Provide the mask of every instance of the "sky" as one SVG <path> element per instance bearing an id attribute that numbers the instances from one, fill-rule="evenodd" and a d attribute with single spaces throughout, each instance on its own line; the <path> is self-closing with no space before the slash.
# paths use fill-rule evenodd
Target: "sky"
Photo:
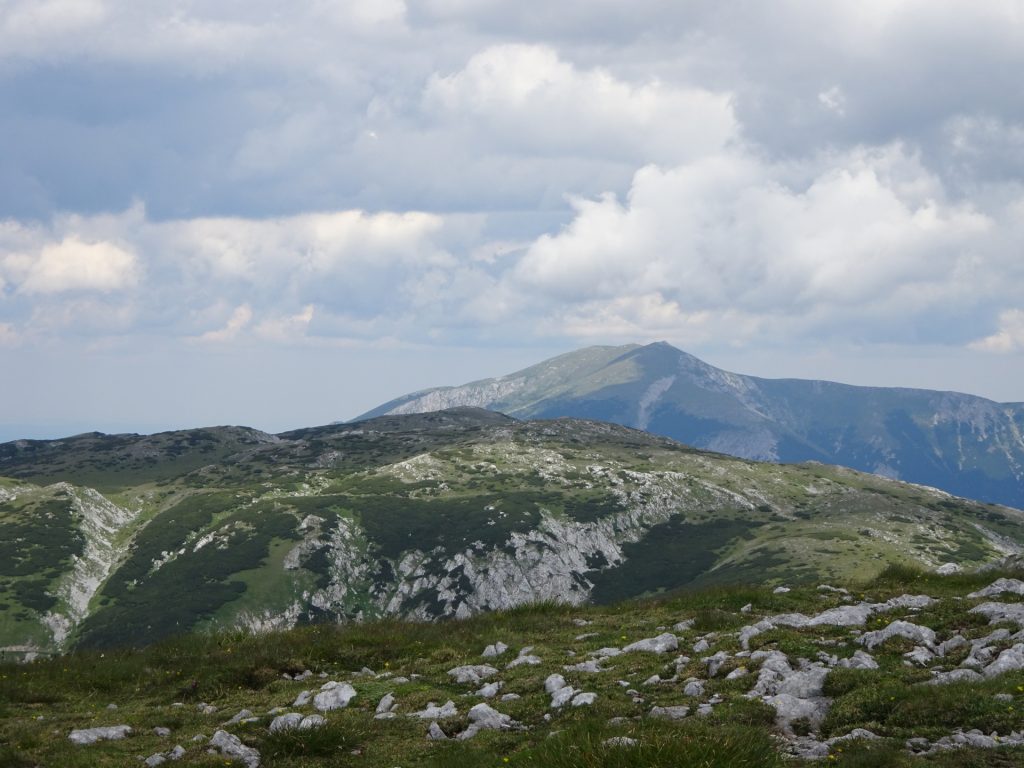
<path id="1" fill-rule="evenodd" d="M 293 0 L 0 0 L 0 440 L 236 423 L 274 431 L 347 419 L 405 392 L 507 373 L 580 346 L 665 340 L 716 365 L 743 373 L 964 391 L 1003 401 L 1024 401 L 1024 6 L 1019 0 L 561 0 Z"/>

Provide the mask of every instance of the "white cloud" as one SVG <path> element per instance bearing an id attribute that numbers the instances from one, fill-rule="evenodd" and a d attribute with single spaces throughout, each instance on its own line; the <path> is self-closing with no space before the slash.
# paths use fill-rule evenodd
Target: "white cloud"
<path id="1" fill-rule="evenodd" d="M 832 87 L 818 93 L 818 99 L 823 107 L 841 117 L 845 114 L 846 102 L 842 89 L 838 86 L 832 86 Z"/>
<path id="2" fill-rule="evenodd" d="M 136 255 L 111 242 L 88 242 L 72 234 L 58 242 L 44 243 L 38 253 L 8 253 L 0 263 L 7 273 L 8 279 L 17 285 L 18 292 L 28 295 L 60 293 L 70 291 L 90 291 L 107 292 L 123 290 L 135 284 L 140 276 Z"/>
<path id="3" fill-rule="evenodd" d="M 444 225 L 442 217 L 418 212 L 370 214 L 362 211 L 343 211 L 334 213 L 307 214 L 272 219 L 198 218 L 151 225 L 155 236 L 183 257 L 199 264 L 213 277 L 280 284 L 279 280 L 316 279 L 348 269 L 363 268 L 377 269 L 395 264 L 445 264 L 452 258 L 431 241 Z"/>
<path id="4" fill-rule="evenodd" d="M 0 347 L 14 347 L 20 344 L 21 339 L 12 323 L 0 323 Z"/>
<path id="5" fill-rule="evenodd" d="M 474 138 L 490 144 L 541 153 L 596 154 L 607 160 L 618 157 L 648 161 L 675 162 L 713 152 L 735 137 L 737 130 L 730 94 L 693 87 L 672 86 L 649 78 L 639 84 L 627 83 L 601 67 L 581 69 L 561 59 L 555 49 L 541 45 L 509 44 L 490 47 L 474 55 L 461 70 L 446 76 L 433 75 L 426 88 L 424 98 L 426 109 L 465 128 L 472 122 Z"/>
<path id="6" fill-rule="evenodd" d="M 295 342 L 305 337 L 315 314 L 315 307 L 311 304 L 305 307 L 297 314 L 271 318 L 262 321 L 256 326 L 255 331 L 258 336 L 266 340 L 284 343 Z"/>
<path id="7" fill-rule="evenodd" d="M 843 316 L 856 315 L 875 321 L 887 317 L 911 316 L 958 295 L 965 288 L 957 273 L 966 264 L 977 267 L 977 252 L 996 223 L 970 206 L 943 201 L 941 185 L 923 167 L 917 157 L 898 146 L 825 157 L 806 181 L 789 167 L 773 166 L 745 153 L 726 154 L 666 170 L 651 166 L 637 172 L 626 203 L 610 195 L 594 200 L 576 200 L 576 218 L 560 233 L 539 238 L 515 267 L 514 278 L 527 291 L 547 295 L 552 302 L 586 305 L 608 301 L 613 310 L 627 297 L 647 308 L 651 295 L 662 298 L 656 326 L 663 321 L 666 308 L 677 307 L 681 317 L 701 316 L 701 312 L 746 314 L 764 321 L 744 324 L 743 328 L 777 325 L 779 319 L 809 329 Z M 737 330 L 725 324 L 719 332 L 731 338 Z M 982 272 L 993 268 L 982 261 Z M 906 295 L 920 289 L 919 298 Z"/>
<path id="8" fill-rule="evenodd" d="M 1014 309 L 1002 312 L 999 317 L 999 327 L 995 334 L 976 340 L 970 344 L 970 348 L 977 350 L 996 353 L 1007 353 L 1024 350 L 1024 310 Z"/>
<path id="9" fill-rule="evenodd" d="M 247 303 L 235 308 L 225 325 L 219 329 L 206 332 L 196 338 L 197 341 L 209 343 L 221 343 L 234 340 L 249 324 L 253 317 L 253 311 Z"/>

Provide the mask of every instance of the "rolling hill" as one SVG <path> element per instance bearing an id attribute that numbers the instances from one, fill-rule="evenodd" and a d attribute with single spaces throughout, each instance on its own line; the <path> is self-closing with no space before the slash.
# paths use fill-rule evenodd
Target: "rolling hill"
<path id="1" fill-rule="evenodd" d="M 240 427 L 215 427 L 146 436 L 87 434 L 54 441 L 18 441 L 0 446 L 0 649 L 15 654 L 145 643 L 187 631 L 226 628 L 260 630 L 384 617 L 415 619 L 462 617 L 546 599 L 603 603 L 685 587 L 747 582 L 796 584 L 869 575 L 894 562 L 979 564 L 1022 549 L 1024 512 L 968 501 L 931 489 L 816 463 L 793 466 L 757 462 L 688 448 L 671 440 L 613 424 L 573 419 L 522 421 L 475 407 L 433 413 L 393 416 L 271 435 Z"/>

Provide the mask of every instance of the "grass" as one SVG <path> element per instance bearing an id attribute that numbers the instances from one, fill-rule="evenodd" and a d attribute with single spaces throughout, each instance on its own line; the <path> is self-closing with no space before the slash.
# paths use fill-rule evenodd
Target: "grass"
<path id="1" fill-rule="evenodd" d="M 641 684 L 654 673 L 665 679 L 675 674 L 674 655 L 626 654 L 607 660 L 605 672 L 591 675 L 563 672 L 572 686 L 598 694 L 594 706 L 552 711 L 542 685 L 546 676 L 606 645 L 618 646 L 653 635 L 684 619 L 694 620 L 694 628 L 678 633 L 683 654 L 698 637 L 713 632 L 713 650 L 739 651 L 734 630 L 773 612 L 818 611 L 838 603 L 837 596 L 802 587 L 781 595 L 765 587 L 735 586 L 686 591 L 608 606 L 574 606 L 548 601 L 459 621 L 420 623 L 386 620 L 343 626 L 316 625 L 256 636 L 238 632 L 183 635 L 145 647 L 83 651 L 27 665 L 0 665 L 0 766 L 126 766 L 180 742 L 188 751 L 180 766 L 224 766 L 191 739 L 198 733 L 208 738 L 221 723 L 243 708 L 257 712 L 259 722 L 229 728 L 245 743 L 260 750 L 266 768 L 284 768 L 318 764 L 376 768 L 448 766 L 642 767 L 673 766 L 774 766 L 800 764 L 779 752 L 772 707 L 744 695 L 756 680 L 757 664 L 731 657 L 718 677 L 706 682 L 706 694 L 723 698 L 710 715 L 671 723 L 647 718 L 650 707 L 698 703 L 683 699 L 679 683 Z M 893 642 L 875 651 L 878 671 L 834 669 L 826 679 L 825 693 L 834 701 L 820 732 L 822 738 L 864 727 L 883 737 L 878 742 L 837 744 L 827 762 L 849 766 L 1014 766 L 1021 755 L 1008 750 L 969 750 L 914 759 L 902 749 L 909 736 L 942 737 L 961 727 L 1008 733 L 1019 726 L 1024 705 L 1024 672 L 976 683 L 922 688 L 928 672 L 902 665 L 903 646 Z M 427 723 L 405 717 L 432 702 L 454 701 L 460 714 L 441 724 L 449 734 L 465 729 L 476 686 L 454 684 L 446 670 L 465 663 L 480 663 L 483 647 L 500 639 L 512 646 L 507 656 L 494 661 L 505 693 L 518 693 L 519 700 L 490 702 L 527 728 L 523 731 L 482 733 L 470 741 L 434 743 L 424 738 Z M 322 673 L 330 679 L 351 681 L 358 693 L 348 709 L 327 714 L 327 726 L 315 731 L 268 733 L 273 707 L 289 708 L 299 691 L 319 687 Z M 873 580 L 847 586 L 879 601 L 908 591 L 942 594 L 978 588 L 975 577 L 934 577 L 911 568 L 889 569 Z M 843 656 L 853 652 L 847 629 L 821 628 L 772 630 L 756 637 L 753 646 L 813 660 L 820 649 Z M 65 738 L 72 728 L 132 724 L 136 733 L 126 740 L 74 748 Z M 388 722 L 372 719 L 377 700 L 394 692 L 401 716 Z M 930 610 L 934 618 L 965 612 L 974 603 L 949 597 Z M 543 664 L 503 669 L 524 645 L 532 645 Z M 704 675 L 699 653 L 677 671 L 680 679 Z M 752 674 L 730 682 L 722 678 L 741 663 L 752 667 Z M 314 679 L 296 683 L 283 676 L 312 670 Z M 621 747 L 607 741 L 618 736 L 637 740 L 635 747 Z M 173 729 L 170 739 L 152 733 L 156 725 Z M 643 702 L 636 702 L 619 680 L 640 692 Z M 211 702 L 219 711 L 207 716 L 197 707 Z M 365 666 L 384 676 L 358 675 Z M 994 696 L 1009 693 L 1009 703 Z"/>

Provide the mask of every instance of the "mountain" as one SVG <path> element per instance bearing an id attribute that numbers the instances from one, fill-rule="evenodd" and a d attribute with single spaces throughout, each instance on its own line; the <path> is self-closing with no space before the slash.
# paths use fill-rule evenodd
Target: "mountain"
<path id="1" fill-rule="evenodd" d="M 516 373 L 459 386 L 426 390 L 393 400 L 360 417 L 420 412 L 465 405 L 492 409 L 520 418 L 573 417 L 608 421 L 666 436 L 689 445 L 751 459 L 784 462 L 821 461 L 940 488 L 954 494 L 1024 508 L 1024 403 L 1002 404 L 966 394 L 902 388 L 859 387 L 823 381 L 761 378 L 725 372 L 663 342 L 645 346 L 591 347 L 556 357 Z"/>
<path id="2" fill-rule="evenodd" d="M 241 427 L 218 427 L 140 436 L 90 433 L 53 441 L 19 441 L 0 445 L 0 649 L 11 654 L 147 643 L 181 632 L 222 628 L 265 629 L 383 617 L 418 619 L 460 617 L 546 599 L 606 603 L 681 587 L 746 582 L 799 584 L 867 575 L 893 562 L 980 564 L 1023 549 L 1024 512 L 954 498 L 942 492 L 836 467 L 761 463 L 687 448 L 669 439 L 612 424 L 574 419 L 523 421 L 473 407 L 395 416 L 271 435 Z"/>

